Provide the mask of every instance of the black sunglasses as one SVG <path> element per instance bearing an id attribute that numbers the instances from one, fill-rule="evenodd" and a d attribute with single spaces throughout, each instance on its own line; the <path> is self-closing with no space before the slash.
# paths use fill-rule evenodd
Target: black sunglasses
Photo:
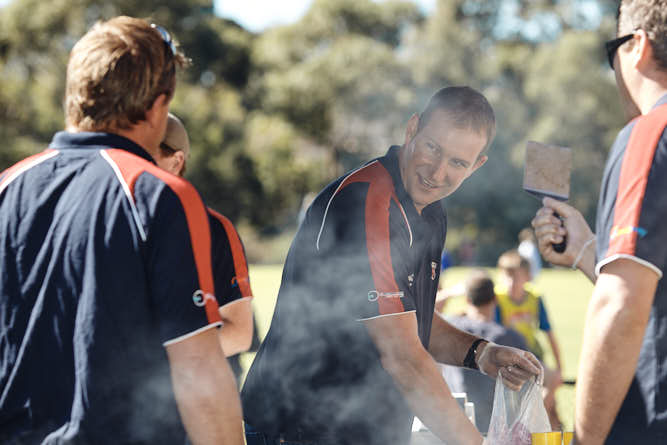
<path id="1" fill-rule="evenodd" d="M 634 32 L 623 36 L 606 42 L 605 45 L 606 50 L 609 64 L 612 69 L 614 69 L 614 61 L 615 55 L 617 51 L 620 46 L 634 37 Z"/>
<path id="2" fill-rule="evenodd" d="M 164 141 L 160 143 L 160 148 L 171 155 L 172 154 L 180 150 L 178 150 L 172 147 L 165 142 Z"/>
<path id="3" fill-rule="evenodd" d="M 176 46 L 171 36 L 167 30 L 161 26 L 156 24 L 151 24 L 151 28 L 157 30 L 162 38 L 166 47 L 170 50 L 172 55 L 176 57 L 177 51 Z"/>

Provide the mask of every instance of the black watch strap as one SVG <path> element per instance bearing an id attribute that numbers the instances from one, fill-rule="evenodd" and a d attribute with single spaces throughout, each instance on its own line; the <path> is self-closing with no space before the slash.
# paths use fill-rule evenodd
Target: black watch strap
<path id="1" fill-rule="evenodd" d="M 482 342 L 489 342 L 482 338 L 478 338 L 473 342 L 468 350 L 463 362 L 463 366 L 470 369 L 479 370 L 478 366 L 475 360 L 477 347 Z"/>

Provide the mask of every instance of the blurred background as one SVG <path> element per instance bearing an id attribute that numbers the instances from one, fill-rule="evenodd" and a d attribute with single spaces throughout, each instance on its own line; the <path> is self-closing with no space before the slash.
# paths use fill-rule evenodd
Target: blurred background
<path id="1" fill-rule="evenodd" d="M 181 77 L 172 108 L 189 129 L 193 150 L 186 176 L 196 185 L 209 205 L 227 215 L 239 227 L 251 263 L 281 264 L 298 223 L 299 209 L 312 195 L 337 176 L 403 142 L 405 125 L 411 114 L 421 110 L 431 93 L 441 86 L 467 84 L 483 92 L 495 107 L 499 130 L 487 164 L 446 201 L 450 229 L 446 245 L 453 265 L 493 265 L 499 253 L 516 245 L 518 231 L 529 223 L 539 203 L 521 190 L 525 141 L 534 140 L 571 147 L 575 153 L 571 201 L 592 223 L 605 154 L 623 123 L 612 73 L 606 63 L 602 43 L 614 35 L 615 2 L 587 0 L 429 0 L 418 1 L 326 0 L 245 1 L 205 0 L 0 0 L 0 170 L 46 147 L 53 133 L 63 128 L 62 100 L 68 51 L 95 21 L 121 14 L 150 18 L 170 30 L 194 63 Z"/>

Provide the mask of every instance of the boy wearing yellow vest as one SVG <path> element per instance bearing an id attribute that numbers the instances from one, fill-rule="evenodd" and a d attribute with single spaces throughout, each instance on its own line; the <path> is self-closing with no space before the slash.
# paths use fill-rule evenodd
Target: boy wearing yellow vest
<path id="1" fill-rule="evenodd" d="M 534 285 L 530 284 L 531 276 L 530 264 L 528 260 L 520 256 L 517 250 L 511 250 L 502 254 L 499 258 L 497 264 L 501 275 L 500 280 L 501 284 L 496 290 L 497 301 L 496 314 L 496 321 L 504 326 L 516 330 L 525 338 L 529 350 L 543 362 L 544 352 L 536 336 L 538 330 L 545 331 L 555 359 L 557 369 L 552 369 L 545 366 L 544 395 L 544 401 L 553 430 L 560 429 L 561 425 L 557 412 L 555 402 L 555 391 L 562 382 L 561 377 L 561 362 L 558 344 L 551 328 L 546 310 L 542 300 Z"/>

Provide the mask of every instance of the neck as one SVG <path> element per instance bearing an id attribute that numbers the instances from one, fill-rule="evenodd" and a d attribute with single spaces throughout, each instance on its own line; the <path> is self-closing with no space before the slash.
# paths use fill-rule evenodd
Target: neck
<path id="1" fill-rule="evenodd" d="M 132 141 L 144 149 L 155 160 L 160 153 L 159 150 L 159 142 L 156 143 L 152 133 L 145 131 L 145 129 L 141 127 L 141 124 L 137 124 L 128 130 L 122 129 L 116 129 L 106 128 L 97 130 L 97 131 L 110 133 L 122 136 Z M 89 131 L 74 126 L 67 126 L 66 131 L 74 133 Z"/>
<path id="2" fill-rule="evenodd" d="M 661 70 L 656 69 L 646 75 L 639 86 L 637 96 L 636 94 L 637 105 L 643 115 L 648 114 L 659 99 L 667 93 L 667 73 Z"/>

